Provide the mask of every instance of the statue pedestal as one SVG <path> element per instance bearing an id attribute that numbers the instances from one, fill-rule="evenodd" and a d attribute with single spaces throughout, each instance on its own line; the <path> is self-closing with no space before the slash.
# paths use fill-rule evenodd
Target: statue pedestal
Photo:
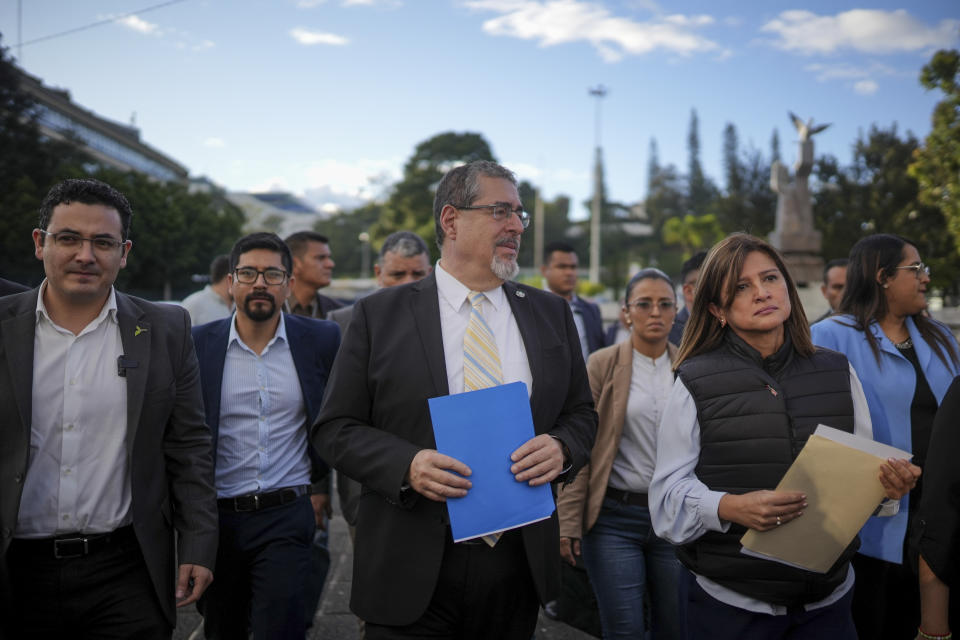
<path id="1" fill-rule="evenodd" d="M 781 251 L 781 254 L 793 280 L 798 287 L 807 286 L 813 286 L 822 281 L 823 275 L 824 262 L 822 258 L 816 254 L 795 252 Z"/>
<path id="2" fill-rule="evenodd" d="M 769 236 L 769 240 L 772 245 L 785 256 L 790 253 L 811 253 L 816 254 L 821 251 L 822 243 L 822 233 L 814 229 L 787 231 L 776 229 Z"/>

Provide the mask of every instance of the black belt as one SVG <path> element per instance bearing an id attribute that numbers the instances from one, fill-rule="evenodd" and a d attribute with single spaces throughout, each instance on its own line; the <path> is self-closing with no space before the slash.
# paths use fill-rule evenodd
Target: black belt
<path id="1" fill-rule="evenodd" d="M 20 538 L 14 539 L 11 546 L 15 547 L 17 553 L 24 553 L 45 556 L 52 556 L 57 559 L 67 559 L 84 557 L 135 539 L 135 534 L 132 526 L 128 525 L 107 533 L 89 534 L 75 533 L 49 538 L 34 539 Z"/>
<path id="2" fill-rule="evenodd" d="M 605 497 L 613 499 L 627 505 L 636 506 L 648 507 L 648 497 L 647 493 L 635 493 L 614 488 L 608 486 L 605 493 Z"/>
<path id="3" fill-rule="evenodd" d="M 242 512 L 256 511 L 286 504 L 292 502 L 301 496 L 308 495 L 310 490 L 310 484 L 279 489 L 274 491 L 256 494 L 250 494 L 229 498 L 222 498 L 217 500 L 218 507 L 229 511 Z"/>

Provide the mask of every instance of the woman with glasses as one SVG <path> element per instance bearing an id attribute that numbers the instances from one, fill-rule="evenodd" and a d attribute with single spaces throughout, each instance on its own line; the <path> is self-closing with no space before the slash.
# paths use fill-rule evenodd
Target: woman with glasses
<path id="1" fill-rule="evenodd" d="M 742 553 L 740 539 L 748 529 L 768 531 L 801 517 L 808 506 L 804 493 L 774 490 L 819 423 L 871 438 L 869 413 L 856 375 L 844 355 L 814 347 L 797 291 L 779 255 L 767 242 L 746 234 L 733 234 L 712 247 L 702 267 L 690 316 L 676 360 L 677 376 L 658 428 L 656 469 L 650 486 L 650 510 L 655 532 L 678 545 L 677 553 L 688 570 L 687 622 L 690 638 L 709 640 L 761 640 L 815 638 L 850 640 L 857 638 L 850 612 L 853 578 L 848 566 L 857 544 L 852 542 L 829 571 L 823 574 Z M 898 499 L 914 485 L 919 470 L 901 459 L 878 465 L 877 472 L 888 498 Z"/>
<path id="2" fill-rule="evenodd" d="M 656 428 L 673 381 L 672 362 L 677 349 L 667 341 L 676 311 L 675 293 L 670 278 L 659 269 L 644 269 L 633 276 L 626 288 L 624 310 L 631 339 L 595 352 L 588 359 L 588 375 L 600 420 L 590 462 L 558 497 L 562 559 L 574 565 L 581 551 L 598 601 L 603 638 L 643 638 L 645 625 L 644 606 L 645 592 L 649 594 L 652 636 L 655 640 L 685 638 L 679 586 L 682 569 L 670 544 L 653 534 L 646 497 L 656 458 Z"/>
<path id="3" fill-rule="evenodd" d="M 876 440 L 912 452 L 914 465 L 925 466 L 934 416 L 950 383 L 960 371 L 957 343 L 948 329 L 925 315 L 929 268 L 922 263 L 916 245 L 899 236 L 878 233 L 861 239 L 851 250 L 845 289 L 838 314 L 812 326 L 813 343 L 846 354 L 863 384 Z M 919 598 L 916 573 L 904 562 L 905 544 L 914 527 L 923 485 L 922 480 L 901 504 L 899 513 L 891 518 L 871 518 L 860 533 L 862 545 L 853 563 L 857 576 L 853 613 L 860 638 L 878 639 L 913 639 L 919 622 Z"/>

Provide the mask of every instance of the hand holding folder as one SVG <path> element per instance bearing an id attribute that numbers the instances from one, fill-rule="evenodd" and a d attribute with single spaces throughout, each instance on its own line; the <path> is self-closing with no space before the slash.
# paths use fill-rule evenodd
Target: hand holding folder
<path id="1" fill-rule="evenodd" d="M 890 458 L 909 459 L 912 455 L 899 449 L 821 425 L 810 438 L 777 487 L 777 491 L 793 491 L 806 494 L 808 504 L 802 516 L 764 532 L 749 530 L 741 539 L 744 553 L 761 557 L 821 573 L 827 572 L 888 493 L 878 476 L 878 471 Z"/>

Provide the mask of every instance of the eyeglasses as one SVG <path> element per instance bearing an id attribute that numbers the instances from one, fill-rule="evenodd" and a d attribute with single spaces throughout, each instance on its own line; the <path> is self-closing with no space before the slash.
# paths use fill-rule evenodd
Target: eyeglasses
<path id="1" fill-rule="evenodd" d="M 931 272 L 930 267 L 922 262 L 916 264 L 904 266 L 899 266 L 895 268 L 898 270 L 913 270 L 918 280 L 921 276 L 921 272 L 926 275 L 929 276 Z"/>
<path id="2" fill-rule="evenodd" d="M 491 205 L 457 206 L 456 208 L 462 210 L 483 210 L 487 209 L 492 210 L 492 218 L 497 221 L 507 219 L 508 215 L 513 214 L 517 215 L 523 228 L 527 228 L 530 221 L 530 216 L 522 207 L 515 209 L 511 209 L 508 205 L 502 204 L 491 204 Z"/>
<path id="3" fill-rule="evenodd" d="M 80 249 L 84 242 L 90 242 L 94 251 L 101 253 L 111 253 L 125 243 L 108 236 L 102 236 L 90 238 L 69 231 L 53 232 L 37 229 L 41 234 L 53 238 L 54 243 L 58 248 L 65 249 Z"/>
<path id="4" fill-rule="evenodd" d="M 267 285 L 280 285 L 284 283 L 288 275 L 285 270 L 277 268 L 268 268 L 264 270 L 260 270 L 250 267 L 243 267 L 235 269 L 236 281 L 242 284 L 255 284 L 262 273 L 264 281 Z"/>
<path id="5" fill-rule="evenodd" d="M 654 306 L 657 306 L 662 313 L 666 313 L 672 311 L 676 305 L 675 301 L 663 300 L 656 303 L 646 300 L 640 300 L 638 301 L 626 303 L 625 306 L 629 308 L 631 306 L 635 307 L 638 311 L 645 313 L 651 312 Z"/>

